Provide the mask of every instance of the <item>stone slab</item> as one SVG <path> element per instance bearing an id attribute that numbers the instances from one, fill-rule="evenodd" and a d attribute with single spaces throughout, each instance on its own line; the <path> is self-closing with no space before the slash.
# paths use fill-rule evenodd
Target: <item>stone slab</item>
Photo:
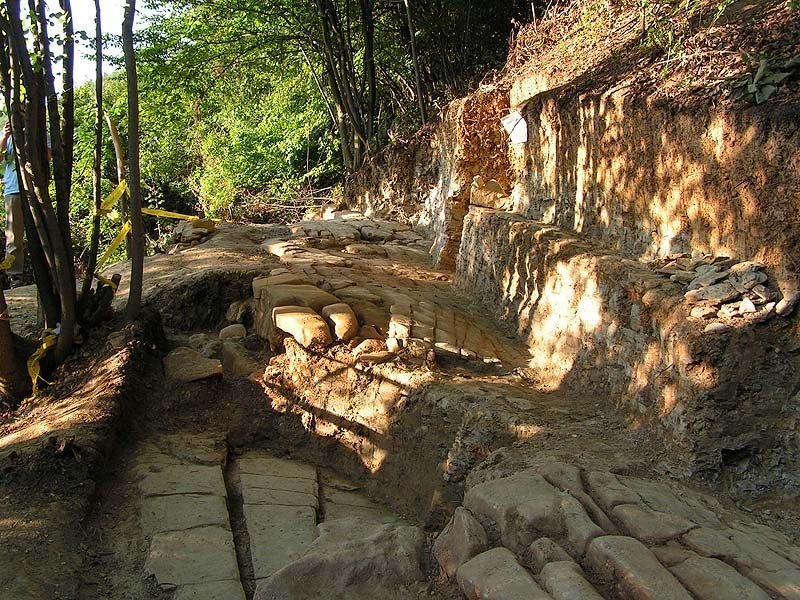
<path id="1" fill-rule="evenodd" d="M 245 600 L 245 594 L 241 582 L 237 579 L 199 584 L 180 586 L 171 600 Z"/>
<path id="2" fill-rule="evenodd" d="M 221 468 L 215 466 L 195 465 L 157 464 L 141 465 L 137 469 L 143 475 L 139 483 L 139 489 L 144 497 L 153 496 L 183 494 L 202 494 L 226 497 L 226 489 Z"/>
<path id="3" fill-rule="evenodd" d="M 457 574 L 457 582 L 469 600 L 552 600 L 538 585 L 531 576 L 517 561 L 513 553 L 505 548 L 496 548 L 478 555 L 459 567 Z"/>
<path id="4" fill-rule="evenodd" d="M 614 584 L 623 600 L 692 600 L 691 596 L 673 575 L 665 569 L 649 549 L 636 539 L 623 536 L 606 536 L 596 538 L 589 544 L 586 556 L 586 563 L 591 570 Z"/>
<path id="5" fill-rule="evenodd" d="M 143 530 L 147 536 L 169 531 L 177 531 L 202 526 L 210 526 L 214 525 L 229 529 L 229 517 L 225 497 L 212 495 L 185 494 L 187 495 L 154 496 L 143 498 L 140 510 L 140 514 Z"/>
<path id="6" fill-rule="evenodd" d="M 244 504 L 244 515 L 249 536 L 255 579 L 261 579 L 269 577 L 290 563 L 302 557 L 317 537 L 316 512 L 314 508 Z"/>
<path id="7" fill-rule="evenodd" d="M 693 595 L 699 600 L 769 600 L 769 595 L 751 581 L 743 576 L 731 566 L 717 559 L 695 556 L 673 566 L 670 570 Z"/>
<path id="8" fill-rule="evenodd" d="M 316 467 L 299 461 L 272 457 L 246 454 L 237 460 L 239 472 L 251 474 L 304 479 L 311 479 L 316 481 L 317 477 Z"/>
<path id="9" fill-rule="evenodd" d="M 696 527 L 694 523 L 680 516 L 651 510 L 645 507 L 634 504 L 617 505 L 610 514 L 629 534 L 648 545 L 657 545 L 678 537 Z"/>
<path id="10" fill-rule="evenodd" d="M 522 551 L 535 539 L 543 534 L 548 535 L 559 535 L 562 529 L 560 515 L 560 494 L 539 473 L 529 472 L 521 472 L 513 476 L 494 480 L 474 486 L 465 494 L 464 505 L 479 521 L 488 520 L 495 522 L 499 528 L 504 545 L 515 550 Z"/>
<path id="11" fill-rule="evenodd" d="M 214 377 L 221 377 L 223 373 L 223 366 L 219 360 L 207 358 L 195 350 L 184 347 L 179 347 L 169 353 L 163 360 L 165 373 L 167 377 L 181 383 L 188 383 Z"/>
<path id="12" fill-rule="evenodd" d="M 210 526 L 181 531 L 156 534 L 152 540 L 144 569 L 147 574 L 155 576 L 158 585 L 171 584 L 178 586 L 228 580 L 238 580 L 239 573 L 232 534 L 229 530 L 216 526 Z"/>
<path id="13" fill-rule="evenodd" d="M 242 492 L 245 503 L 248 503 L 248 493 L 253 490 L 257 489 L 266 490 L 276 490 L 301 493 L 318 496 L 318 486 L 315 480 L 296 478 L 280 477 L 265 475 L 258 475 L 246 473 L 240 473 L 240 479 Z"/>
<path id="14" fill-rule="evenodd" d="M 540 573 L 540 579 L 544 588 L 554 600 L 603 600 L 603 598 L 589 582 L 578 565 L 571 561 L 561 561 L 547 564 Z"/>
<path id="15" fill-rule="evenodd" d="M 259 504 L 308 507 L 318 510 L 319 505 L 316 495 L 300 492 L 255 488 L 249 488 L 244 496 L 246 504 Z"/>

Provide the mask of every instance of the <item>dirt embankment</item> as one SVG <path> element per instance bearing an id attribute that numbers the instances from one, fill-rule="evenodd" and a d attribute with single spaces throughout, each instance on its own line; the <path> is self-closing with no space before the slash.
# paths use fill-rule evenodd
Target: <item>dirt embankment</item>
<path id="1" fill-rule="evenodd" d="M 127 414 L 136 411 L 143 391 L 151 387 L 144 375 L 161 334 L 160 319 L 156 313 L 146 313 L 139 321 L 115 334 L 109 341 L 89 346 L 82 355 L 66 364 L 55 376 L 56 383 L 40 396 L 29 400 L 14 414 L 5 414 L 0 426 L 0 498 L 0 587 L 9 599 L 74 598 L 82 574 L 93 557 L 82 525 L 89 512 L 95 496 L 97 478 L 105 468 Z"/>

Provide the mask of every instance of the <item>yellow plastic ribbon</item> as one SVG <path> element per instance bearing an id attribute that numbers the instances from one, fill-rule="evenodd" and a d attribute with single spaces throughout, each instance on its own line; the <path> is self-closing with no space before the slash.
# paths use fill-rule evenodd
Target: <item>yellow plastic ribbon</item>
<path id="1" fill-rule="evenodd" d="M 112 288 L 113 292 L 117 293 L 118 285 L 114 281 L 105 277 L 99 273 L 96 272 L 94 275 L 97 280 L 101 283 Z"/>
<path id="2" fill-rule="evenodd" d="M 100 272 L 111 256 L 122 243 L 131 229 L 131 224 L 128 220 L 122 227 L 101 258 L 98 262 L 96 271 Z"/>
<path id="3" fill-rule="evenodd" d="M 142 208 L 142 213 L 148 215 L 181 220 L 187 220 L 192 221 L 201 219 L 202 218 L 194 215 L 188 215 L 164 210 L 158 209 Z M 209 218 L 208 220 L 218 222 L 221 220 Z"/>
<path id="4" fill-rule="evenodd" d="M 40 379 L 46 382 L 41 376 L 41 368 L 40 361 L 53 346 L 57 343 L 58 336 L 52 329 L 45 329 L 42 333 L 42 342 L 38 349 L 27 359 L 27 368 L 32 384 L 32 390 L 34 396 L 38 395 L 38 384 Z"/>
<path id="5" fill-rule="evenodd" d="M 126 181 L 122 180 L 114 190 L 104 199 L 98 212 L 101 214 L 108 214 L 123 195 L 128 193 L 128 189 Z"/>

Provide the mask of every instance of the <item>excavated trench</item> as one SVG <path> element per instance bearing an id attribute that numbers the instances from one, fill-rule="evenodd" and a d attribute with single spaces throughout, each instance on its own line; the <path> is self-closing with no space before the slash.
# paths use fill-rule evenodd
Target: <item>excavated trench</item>
<path id="1" fill-rule="evenodd" d="M 155 295 L 164 313 L 170 347 L 181 349 L 183 362 L 165 360 L 166 373 L 142 400 L 99 488 L 99 501 L 87 529 L 94 546 L 79 598 L 141 599 L 396 598 L 480 598 L 483 590 L 497 590 L 498 597 L 619 599 L 670 598 L 790 598 L 800 575 L 800 552 L 788 537 L 748 519 L 723 497 L 718 501 L 690 485 L 663 477 L 664 449 L 645 429 L 630 428 L 603 394 L 561 389 L 546 391 L 531 377 L 518 341 L 450 285 L 447 274 L 430 268 L 423 254 L 413 248 L 361 243 L 343 253 L 322 234 L 325 222 L 294 232 L 291 240 L 268 240 L 266 264 L 194 273 Z M 288 307 L 312 321 L 334 297 L 357 315 L 360 341 L 318 344 L 291 320 L 277 332 L 272 309 Z M 215 369 L 210 378 L 181 377 L 205 365 Z M 327 225 L 334 238 L 345 229 L 339 222 Z M 238 323 L 240 333 L 231 339 L 225 329 Z M 383 335 L 369 340 L 365 326 Z M 365 228 L 391 228 L 372 220 Z M 661 595 L 648 596 L 654 584 Z"/>

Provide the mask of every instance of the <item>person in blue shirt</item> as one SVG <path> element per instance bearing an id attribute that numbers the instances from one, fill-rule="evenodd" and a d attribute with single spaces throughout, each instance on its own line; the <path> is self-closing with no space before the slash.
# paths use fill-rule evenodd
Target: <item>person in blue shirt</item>
<path id="1" fill-rule="evenodd" d="M 10 287 L 14 288 L 23 285 L 22 276 L 24 268 L 24 228 L 19 179 L 16 164 L 15 155 L 10 123 L 6 123 L 0 141 L 0 154 L 3 158 L 4 170 L 4 192 L 6 225 L 5 229 L 6 243 L 6 256 L 14 254 L 14 261 L 11 267 L 7 271 Z"/>

